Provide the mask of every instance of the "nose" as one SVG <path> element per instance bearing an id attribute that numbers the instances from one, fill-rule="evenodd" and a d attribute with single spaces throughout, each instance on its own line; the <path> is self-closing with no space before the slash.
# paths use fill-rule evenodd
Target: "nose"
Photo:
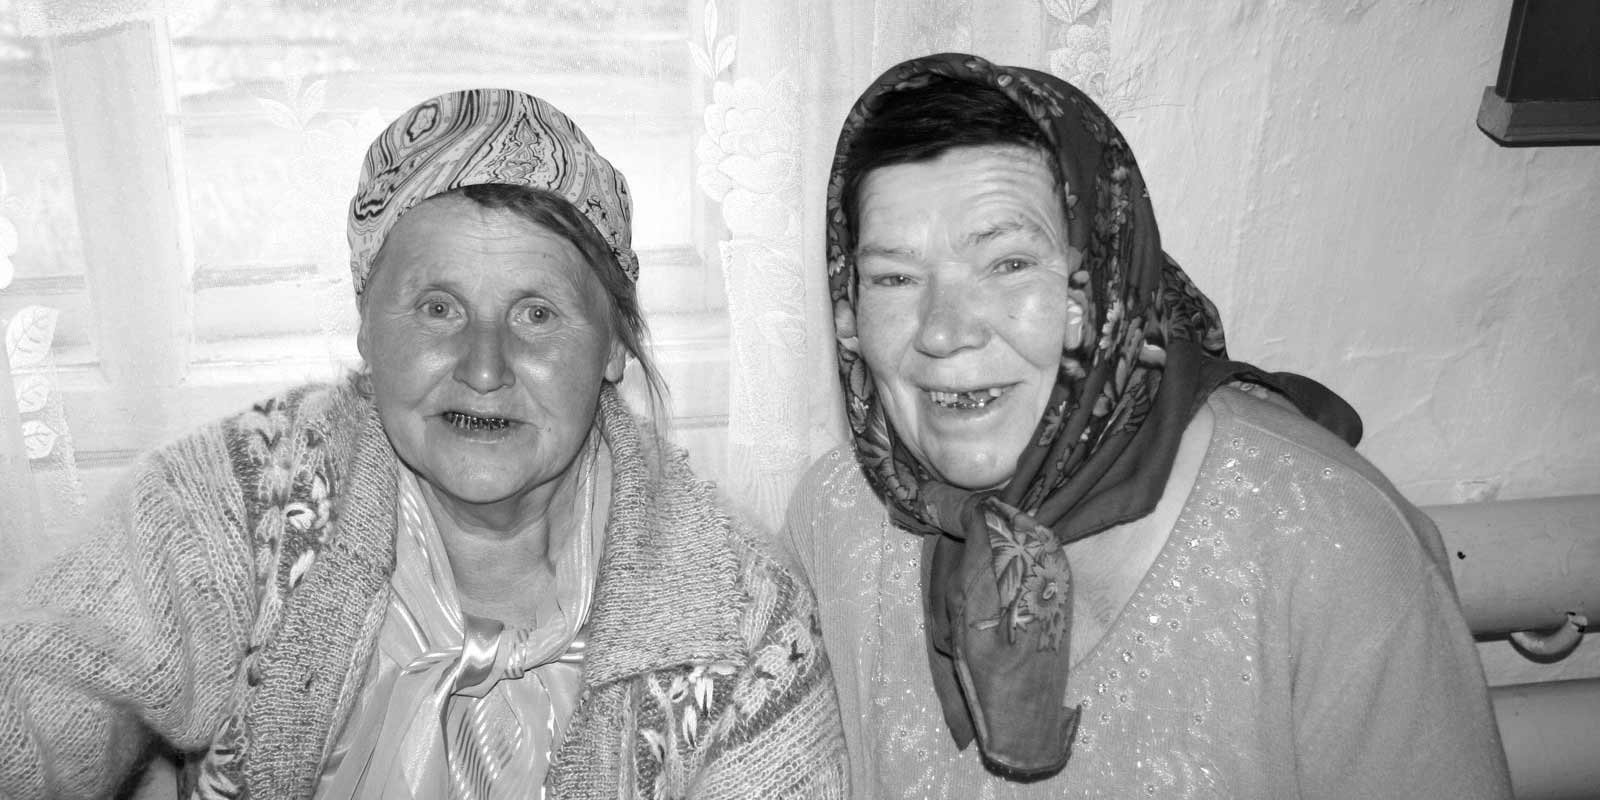
<path id="1" fill-rule="evenodd" d="M 931 357 L 947 357 L 966 349 L 983 347 L 992 332 L 983 310 L 983 299 L 977 287 L 956 283 L 934 281 L 925 297 L 918 328 L 916 344 L 919 351 Z"/>
<path id="2" fill-rule="evenodd" d="M 476 324 L 463 331 L 465 349 L 455 368 L 455 378 L 481 394 L 487 394 L 514 383 L 514 376 L 504 350 L 506 337 L 497 324 Z"/>

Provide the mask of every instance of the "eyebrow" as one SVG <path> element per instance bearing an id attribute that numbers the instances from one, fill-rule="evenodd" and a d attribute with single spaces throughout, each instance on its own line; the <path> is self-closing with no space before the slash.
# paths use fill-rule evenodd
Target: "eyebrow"
<path id="1" fill-rule="evenodd" d="M 1010 218 L 995 222 L 983 228 L 970 232 L 961 239 L 960 246 L 964 248 L 976 247 L 998 238 L 1014 234 L 1018 234 L 1037 239 L 1048 239 L 1046 232 L 1037 224 L 1030 220 L 1019 218 Z M 876 257 L 894 259 L 913 259 L 919 254 L 915 248 L 867 243 L 859 245 L 854 252 L 857 260 Z"/>
<path id="2" fill-rule="evenodd" d="M 439 291 L 458 296 L 470 293 L 473 276 L 469 274 L 420 275 L 413 272 L 402 279 L 400 295 L 415 298 L 432 291 Z M 574 296 L 583 293 L 561 281 L 555 281 L 543 285 L 521 284 L 510 288 L 516 303 L 532 297 L 552 302 L 570 302 Z"/>
<path id="3" fill-rule="evenodd" d="M 1044 239 L 1048 238 L 1042 228 L 1030 220 L 1019 218 L 1009 218 L 992 224 L 987 227 L 970 233 L 962 239 L 962 246 L 973 247 L 1010 234 L 1021 234 L 1034 238 Z"/>
<path id="4" fill-rule="evenodd" d="M 872 244 L 866 244 L 857 246 L 854 255 L 857 260 L 862 260 L 870 258 L 884 258 L 896 260 L 907 260 L 916 258 L 917 252 L 914 248 L 889 246 Z"/>

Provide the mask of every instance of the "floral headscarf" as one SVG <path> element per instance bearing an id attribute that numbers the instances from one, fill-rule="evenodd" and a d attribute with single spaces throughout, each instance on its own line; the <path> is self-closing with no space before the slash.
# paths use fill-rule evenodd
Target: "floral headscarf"
<path id="1" fill-rule="evenodd" d="M 1220 319 L 1214 306 L 1162 250 L 1148 193 L 1128 144 L 1103 112 L 1083 92 L 1053 76 L 961 54 L 942 54 L 907 61 L 885 72 L 859 99 L 843 125 L 828 191 L 829 284 L 839 326 L 839 366 L 859 462 L 898 525 L 925 536 L 923 575 L 930 664 L 946 721 L 957 744 L 963 748 L 976 738 L 988 767 L 1009 778 L 1035 779 L 1056 773 L 1067 764 L 1079 710 L 1038 699 L 1066 697 L 1073 581 L 1063 545 L 1150 513 L 1163 492 L 1183 429 L 1212 390 L 1229 381 L 1245 381 L 1278 390 L 1313 418 L 1353 441 L 1359 438 L 1359 418 L 1342 400 L 1312 380 L 1284 373 L 1269 374 L 1227 358 Z M 888 418 L 853 341 L 857 286 L 853 253 L 857 242 L 843 206 L 844 166 L 857 134 L 889 94 L 944 82 L 976 83 L 1000 91 L 1038 124 L 1064 175 L 1068 241 L 1086 256 L 1070 280 L 1071 291 L 1087 298 L 1086 321 L 1093 334 L 1062 354 L 1057 380 L 1034 436 L 1004 489 L 973 492 L 941 482 L 906 449 Z"/>

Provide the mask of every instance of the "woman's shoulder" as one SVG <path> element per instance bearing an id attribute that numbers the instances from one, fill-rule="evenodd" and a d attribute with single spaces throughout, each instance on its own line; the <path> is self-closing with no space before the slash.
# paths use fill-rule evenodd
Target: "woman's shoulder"
<path id="1" fill-rule="evenodd" d="M 875 522 L 887 512 L 864 475 L 852 445 L 846 443 L 832 449 L 813 462 L 799 480 L 791 497 L 787 518 L 792 526 L 798 522 L 814 523 L 825 518 L 833 525 L 855 518 Z"/>
<path id="2" fill-rule="evenodd" d="M 685 449 L 653 431 L 648 421 L 631 415 L 625 423 L 612 418 L 613 506 L 595 618 L 595 627 L 628 632 L 631 669 L 644 667 L 637 654 L 677 653 L 689 661 L 703 660 L 707 652 L 747 658 L 766 644 L 763 638 L 795 620 L 808 621 L 814 605 L 812 593 L 791 552 L 781 545 L 770 524 L 715 483 L 697 474 Z M 629 577 L 618 581 L 624 567 Z"/>
<path id="3" fill-rule="evenodd" d="M 218 426 L 230 432 L 253 432 L 269 436 L 293 429 L 359 429 L 373 411 L 372 402 L 359 390 L 356 378 L 352 376 L 346 379 L 328 382 L 313 382 L 297 385 L 260 400 L 219 420 Z"/>
<path id="4" fill-rule="evenodd" d="M 1448 571 L 1436 526 L 1395 488 L 1385 475 L 1344 441 L 1286 405 L 1227 387 L 1213 394 L 1209 404 L 1217 421 L 1193 501 L 1202 504 L 1197 512 L 1204 517 L 1207 502 L 1260 524 L 1262 547 L 1305 554 L 1327 550 L 1341 555 L 1324 563 L 1387 563 L 1385 569 L 1426 570 L 1430 565 Z"/>
<path id="5" fill-rule="evenodd" d="M 300 384 L 255 402 L 249 406 L 202 423 L 144 452 L 136 462 L 130 476 L 163 475 L 182 478 L 187 473 L 184 464 L 200 467 L 199 478 L 213 475 L 225 466 L 235 473 L 275 459 L 282 462 L 292 454 L 297 461 L 331 447 L 336 447 L 359 434 L 372 406 L 356 389 L 352 380 Z"/>
<path id="6" fill-rule="evenodd" d="M 1228 450 L 1241 449 L 1247 458 L 1270 443 L 1274 458 L 1265 467 L 1277 473 L 1295 473 L 1314 466 L 1327 478 L 1339 478 L 1348 483 L 1364 487 L 1395 502 L 1409 505 L 1381 471 L 1338 436 L 1300 413 L 1285 401 L 1265 398 L 1231 387 L 1225 387 L 1211 394 L 1209 405 L 1217 419 L 1211 448 Z M 1302 470 L 1290 469 L 1298 464 Z"/>
<path id="7" fill-rule="evenodd" d="M 371 402 L 359 391 L 354 376 L 343 380 L 310 382 L 292 386 L 220 415 L 197 423 L 148 451 L 151 455 L 179 446 L 193 438 L 245 430 L 273 431 L 310 425 L 320 427 L 352 420 L 363 420 L 371 410 Z"/>
<path id="8" fill-rule="evenodd" d="M 707 553 L 731 550 L 738 558 L 760 562 L 760 567 L 781 569 L 791 561 L 754 510 L 695 468 L 690 453 L 657 428 L 648 418 L 630 413 L 624 425 L 611 424 L 612 437 L 627 440 L 611 442 L 612 457 L 618 461 L 616 473 L 620 492 L 646 504 L 658 535 L 675 538 L 673 547 Z"/>
<path id="9" fill-rule="evenodd" d="M 855 454 L 854 446 L 847 442 L 833 448 L 814 461 L 805 471 L 798 485 L 798 489 L 815 491 L 853 481 L 865 484 Z"/>
<path id="10" fill-rule="evenodd" d="M 783 539 L 797 556 L 801 567 L 813 584 L 820 587 L 839 578 L 837 567 L 848 562 L 856 544 L 882 533 L 889 520 L 888 512 L 865 478 L 852 447 L 846 443 L 831 450 L 816 460 L 801 477 L 791 495 L 784 521 Z"/>

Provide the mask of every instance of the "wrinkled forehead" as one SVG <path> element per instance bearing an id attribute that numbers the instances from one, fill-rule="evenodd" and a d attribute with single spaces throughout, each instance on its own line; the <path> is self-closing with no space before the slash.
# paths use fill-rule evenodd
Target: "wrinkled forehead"
<path id="1" fill-rule="evenodd" d="M 1058 89 L 1077 95 L 1076 88 L 1051 77 L 977 60 L 958 69 L 937 57 L 908 63 L 885 75 L 859 99 L 842 130 L 834 164 L 835 180 L 830 189 L 829 204 L 835 212 L 829 233 L 842 235 L 841 246 L 854 245 L 863 188 L 873 174 L 894 164 L 934 161 L 951 153 L 986 147 L 1005 147 L 1029 154 L 1026 167 L 1056 195 L 1069 219 L 1075 191 L 1093 185 L 1100 147 L 1081 125 L 1065 124 L 1083 110 L 1057 93 Z M 973 125 L 929 124 L 944 112 L 975 121 Z M 908 128 L 883 121 L 910 114 L 910 134 L 894 132 Z M 910 105 L 896 105 L 897 99 L 911 95 Z M 1072 225 L 1075 234 L 1082 232 L 1082 225 Z"/>
<path id="2" fill-rule="evenodd" d="M 397 222 L 376 257 L 362 307 L 376 297 L 385 303 L 413 300 L 434 289 L 483 303 L 505 305 L 521 298 L 537 296 L 599 312 L 609 308 L 606 291 L 591 260 L 578 245 L 560 231 L 506 208 L 487 207 L 458 194 L 445 194 L 421 202 Z"/>
<path id="3" fill-rule="evenodd" d="M 937 241 L 957 251 L 978 247 L 997 239 L 1038 238 L 1056 245 L 1066 245 L 1064 195 L 1044 153 L 1026 145 L 1006 144 L 953 147 L 930 159 L 878 166 L 868 171 L 857 188 L 855 253 L 858 258 L 897 252 Z"/>

